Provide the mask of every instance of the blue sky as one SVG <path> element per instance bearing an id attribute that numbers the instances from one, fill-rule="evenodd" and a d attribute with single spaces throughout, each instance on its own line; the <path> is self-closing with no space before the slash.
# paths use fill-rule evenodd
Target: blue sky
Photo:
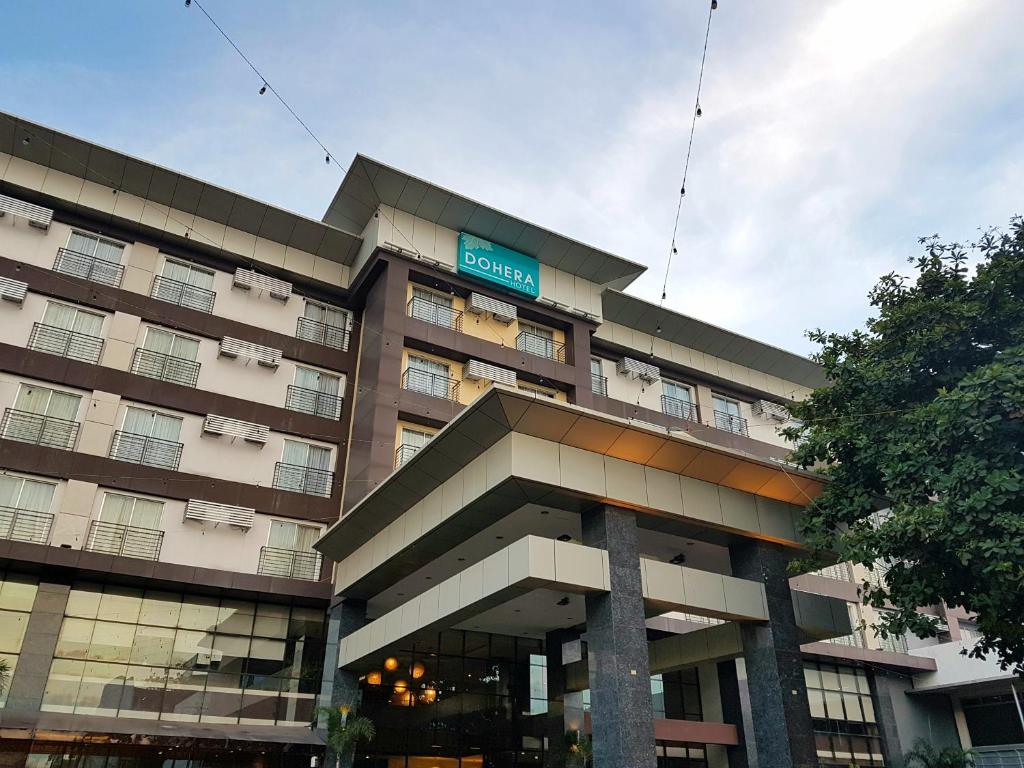
<path id="1" fill-rule="evenodd" d="M 1005 225 L 1013 213 L 1024 213 L 1024 58 L 1018 53 L 1024 6 L 1015 0 L 926 0 L 720 1 L 712 28 L 702 102 L 668 301 L 672 308 L 800 352 L 813 350 L 802 334 L 807 328 L 850 329 L 867 317 L 866 293 L 880 273 L 905 270 L 919 236 L 937 232 L 948 238 L 970 239 L 980 226 Z M 671 234 L 707 5 L 696 0 L 612 2 L 283 2 L 204 0 L 209 9 L 344 164 L 358 151 L 568 235 L 651 266 L 630 292 L 657 301 Z M 199 13 L 179 0 L 88 2 L 13 3 L 5 12 L 6 41 L 0 54 L 1 108 L 311 216 L 321 216 L 341 177 L 276 101 L 256 95 L 261 84 Z"/>

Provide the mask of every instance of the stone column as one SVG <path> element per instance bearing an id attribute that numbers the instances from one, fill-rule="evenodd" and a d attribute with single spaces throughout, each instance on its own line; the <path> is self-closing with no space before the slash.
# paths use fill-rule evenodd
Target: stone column
<path id="1" fill-rule="evenodd" d="M 766 623 L 743 623 L 741 629 L 746 674 L 751 704 L 752 734 L 760 764 L 777 768 L 817 768 L 818 762 L 803 670 L 803 663 L 788 578 L 788 555 L 782 547 L 764 542 L 752 541 L 730 546 L 730 558 L 734 576 L 761 582 L 765 587 L 769 619 Z"/>
<path id="2" fill-rule="evenodd" d="M 548 710 L 546 720 L 546 733 L 548 744 L 545 754 L 545 768 L 564 768 L 566 760 L 565 733 L 567 729 L 564 698 L 566 690 L 567 675 L 563 659 L 563 643 L 576 639 L 579 634 L 571 630 L 557 629 L 547 633 L 545 637 L 545 650 L 546 658 Z"/>
<path id="3" fill-rule="evenodd" d="M 728 768 L 759 768 L 756 747 L 753 738 L 748 735 L 753 733 L 750 693 L 747 684 L 743 660 L 727 660 L 718 663 L 718 683 L 722 706 L 722 720 L 736 725 L 740 744 L 727 748 Z"/>
<path id="4" fill-rule="evenodd" d="M 648 652 L 635 513 L 612 507 L 599 507 L 582 514 L 583 544 L 607 550 L 610 569 L 610 592 L 586 594 L 588 665 L 591 695 L 591 714 L 594 754 L 594 768 L 654 768 L 656 761 Z"/>
<path id="5" fill-rule="evenodd" d="M 345 706 L 357 710 L 360 702 L 360 693 L 358 675 L 338 668 L 339 646 L 342 639 L 366 624 L 366 602 L 361 600 L 338 600 L 332 606 L 329 612 L 327 638 L 322 686 L 320 700 L 322 706 L 334 708 Z M 354 755 L 338 755 L 328 748 L 325 763 L 328 768 L 352 768 Z M 318 719 L 318 728 L 325 729 L 327 719 L 321 715 Z"/>
<path id="6" fill-rule="evenodd" d="M 39 712 L 47 680 L 68 600 L 70 589 L 68 584 L 40 582 L 29 618 L 18 662 L 11 680 L 5 710 L 10 711 Z"/>

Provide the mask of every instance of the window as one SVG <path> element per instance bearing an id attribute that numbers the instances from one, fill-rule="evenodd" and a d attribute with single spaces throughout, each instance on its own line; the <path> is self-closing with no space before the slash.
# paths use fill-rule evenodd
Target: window
<path id="1" fill-rule="evenodd" d="M 102 327 L 104 319 L 103 315 L 79 309 L 75 306 L 49 301 L 46 306 L 41 323 L 34 324 L 27 348 L 90 363 L 98 363 L 103 348 Z"/>
<path id="2" fill-rule="evenodd" d="M 521 351 L 550 359 L 556 359 L 554 333 L 551 329 L 521 321 L 519 325 L 520 331 L 517 337 L 517 348 Z"/>
<path id="3" fill-rule="evenodd" d="M 2 428 L 3 438 L 69 450 L 73 448 L 79 425 L 76 421 L 81 396 L 28 384 L 21 384 L 14 407 L 5 411 Z"/>
<path id="4" fill-rule="evenodd" d="M 450 394 L 450 368 L 448 364 L 410 354 L 408 358 L 408 368 L 406 374 L 405 389 L 441 398 L 454 399 L 454 396 Z"/>
<path id="5" fill-rule="evenodd" d="M 153 378 L 193 387 L 197 384 L 200 363 L 196 362 L 200 344 L 198 340 L 154 327 L 148 327 L 142 349 L 137 350 L 133 362 L 132 372 Z"/>
<path id="6" fill-rule="evenodd" d="M 321 527 L 306 525 L 290 521 L 273 520 L 271 524 L 267 546 L 261 553 L 260 566 L 258 570 L 260 574 L 312 580 L 317 580 L 320 574 L 321 556 L 311 547 L 321 534 Z"/>
<path id="7" fill-rule="evenodd" d="M 46 543 L 54 517 L 49 512 L 56 484 L 38 481 L 11 475 L 0 475 L 0 539 L 8 539 L 38 543 Z"/>
<path id="8" fill-rule="evenodd" d="M 664 413 L 684 419 L 696 421 L 696 409 L 694 401 L 692 388 L 684 384 L 665 379 L 663 383 L 662 408 Z"/>
<path id="9" fill-rule="evenodd" d="M 748 432 L 746 419 L 740 415 L 740 403 L 736 400 L 719 395 L 713 395 L 713 402 L 715 421 L 715 426 L 720 429 L 734 433 L 746 435 Z"/>
<path id="10" fill-rule="evenodd" d="M 607 377 L 603 375 L 602 361 L 598 358 L 590 358 L 591 389 L 594 393 L 604 396 L 608 396 L 608 382 Z"/>
<path id="11" fill-rule="evenodd" d="M 91 523 L 85 549 L 91 551 L 150 560 L 158 560 L 164 532 L 158 530 L 164 502 L 113 493 L 105 493 L 99 517 Z"/>
<path id="12" fill-rule="evenodd" d="M 884 766 L 881 737 L 877 726 L 867 673 L 859 668 L 823 663 L 804 662 L 804 672 L 818 755 L 822 765 L 846 766 L 852 763 L 861 766 Z"/>
<path id="13" fill-rule="evenodd" d="M 410 317 L 443 327 L 456 328 L 456 313 L 453 307 L 453 300 L 451 296 L 437 293 L 414 285 L 410 305 Z"/>
<path id="14" fill-rule="evenodd" d="M 212 289 L 214 281 L 214 272 L 196 265 L 167 258 L 164 264 L 162 274 L 154 279 L 151 295 L 155 298 L 181 306 L 209 313 L 212 312 L 216 295 Z"/>
<path id="15" fill-rule="evenodd" d="M 341 378 L 318 370 L 296 366 L 294 384 L 288 388 L 286 405 L 288 409 L 332 419 L 340 418 L 342 405 Z"/>
<path id="16" fill-rule="evenodd" d="M 59 250 L 54 266 L 55 271 L 114 286 L 119 286 L 123 272 L 122 259 L 125 245 L 109 239 L 74 230 L 70 235 L 67 247 Z"/>
<path id="17" fill-rule="evenodd" d="M 350 313 L 346 310 L 313 301 L 307 299 L 304 308 L 304 316 L 298 319 L 296 336 L 302 339 L 340 350 L 347 350 L 348 346 L 350 318 Z"/>
<path id="18" fill-rule="evenodd" d="M 282 459 L 275 468 L 274 488 L 329 497 L 333 480 L 333 473 L 330 469 L 332 454 L 331 449 L 299 441 L 285 440 Z"/>
<path id="19" fill-rule="evenodd" d="M 134 463 L 177 470 L 179 464 L 182 448 L 179 438 L 183 420 L 179 417 L 172 416 L 151 410 L 134 407 L 128 407 L 125 413 L 121 430 L 115 433 L 110 455 L 113 458 Z"/>
<path id="20" fill-rule="evenodd" d="M 8 669 L 7 685 L 0 686 L 0 709 L 4 708 L 10 689 L 9 683 L 14 674 L 23 645 L 29 619 L 38 589 L 38 578 L 0 572 L 0 660 L 6 662 Z"/>
<path id="21" fill-rule="evenodd" d="M 414 429 L 407 427 L 402 427 L 399 445 L 396 452 L 396 467 L 401 466 L 415 455 L 434 435 L 434 433 Z"/>

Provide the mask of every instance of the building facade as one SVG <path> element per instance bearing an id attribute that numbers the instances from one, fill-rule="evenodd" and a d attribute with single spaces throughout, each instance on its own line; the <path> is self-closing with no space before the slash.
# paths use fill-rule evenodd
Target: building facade
<path id="1" fill-rule="evenodd" d="M 317 706 L 352 706 L 375 722 L 378 736 L 341 761 L 375 768 L 564 765 L 592 745 L 595 766 L 896 766 L 915 738 L 977 745 L 1001 760 L 1024 742 L 1009 676 L 955 652 L 971 641 L 969 616 L 939 606 L 946 633 L 932 643 L 876 638 L 856 589 L 866 574 L 842 564 L 793 578 L 786 566 L 800 550 L 798 515 L 820 488 L 821 480 L 786 463 L 785 404 L 824 382 L 818 366 L 798 356 L 644 302 L 622 292 L 645 268 L 357 155 L 322 221 L 312 220 L 9 115 L 0 114 L 0 656 L 10 669 L 0 693 L 0 766 L 313 766 L 325 758 Z"/>

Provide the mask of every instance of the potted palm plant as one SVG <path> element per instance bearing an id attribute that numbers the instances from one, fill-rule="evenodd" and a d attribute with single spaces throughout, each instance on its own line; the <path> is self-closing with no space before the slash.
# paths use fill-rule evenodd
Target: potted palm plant
<path id="1" fill-rule="evenodd" d="M 578 731 L 569 731 L 565 734 L 567 755 L 566 762 L 566 768 L 590 768 L 592 764 L 593 755 L 592 748 L 591 738 Z"/>
<path id="2" fill-rule="evenodd" d="M 0 696 L 2 696 L 5 691 L 10 679 L 10 667 L 8 663 L 5 659 L 0 659 Z"/>
<path id="3" fill-rule="evenodd" d="M 328 747 L 336 756 L 337 761 L 345 764 L 344 759 L 351 757 L 359 741 L 372 741 L 376 734 L 374 723 L 367 717 L 356 714 L 348 705 L 338 707 L 320 707 L 317 712 L 325 717 L 326 723 L 326 742 Z"/>
<path id="4" fill-rule="evenodd" d="M 975 764 L 974 750 L 964 750 L 958 747 L 948 747 L 938 750 L 932 745 L 923 739 L 918 739 L 913 749 L 904 756 L 906 768 L 973 768 Z"/>

